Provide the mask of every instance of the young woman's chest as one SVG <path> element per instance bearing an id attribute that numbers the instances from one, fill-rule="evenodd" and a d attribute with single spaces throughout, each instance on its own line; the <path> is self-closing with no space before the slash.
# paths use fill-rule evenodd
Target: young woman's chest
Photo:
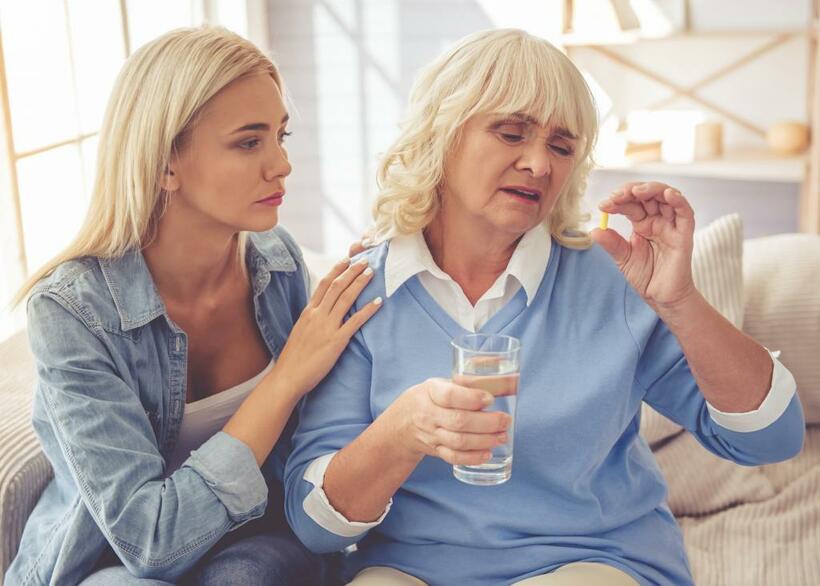
<path id="1" fill-rule="evenodd" d="M 270 361 L 271 355 L 256 321 L 252 297 L 248 291 L 240 290 L 218 302 L 197 307 L 177 308 L 169 311 L 171 318 L 186 334 L 187 346 L 186 402 L 193 402 L 235 386 L 252 378 L 264 369 Z"/>

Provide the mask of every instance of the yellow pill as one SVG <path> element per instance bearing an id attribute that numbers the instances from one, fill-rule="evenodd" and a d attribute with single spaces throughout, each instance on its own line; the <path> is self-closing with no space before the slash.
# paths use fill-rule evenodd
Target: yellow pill
<path id="1" fill-rule="evenodd" d="M 608 224 L 609 214 L 606 212 L 601 212 L 599 227 L 601 230 L 605 230 L 608 228 Z"/>

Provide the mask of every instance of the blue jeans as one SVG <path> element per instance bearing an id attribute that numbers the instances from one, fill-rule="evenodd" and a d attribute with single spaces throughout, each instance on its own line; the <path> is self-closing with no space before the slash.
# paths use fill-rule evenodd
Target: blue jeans
<path id="1" fill-rule="evenodd" d="M 234 584 L 244 586 L 320 586 L 333 583 L 328 560 L 308 551 L 288 529 L 235 538 L 229 534 L 221 541 L 179 581 L 179 585 L 216 586 L 229 586 Z M 171 582 L 133 577 L 123 565 L 116 565 L 97 570 L 82 582 L 80 586 L 109 586 L 113 584 L 125 586 L 169 586 Z"/>

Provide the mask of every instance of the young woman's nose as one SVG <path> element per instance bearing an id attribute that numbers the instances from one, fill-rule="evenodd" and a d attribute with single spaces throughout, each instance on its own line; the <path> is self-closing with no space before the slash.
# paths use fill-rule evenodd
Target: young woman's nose
<path id="1" fill-rule="evenodd" d="M 516 168 L 522 171 L 529 172 L 532 176 L 537 177 L 548 175 L 551 170 L 551 165 L 548 148 L 540 141 L 532 141 L 525 146 L 516 164 Z"/>
<path id="2" fill-rule="evenodd" d="M 279 177 L 286 177 L 292 172 L 292 166 L 289 161 L 285 150 L 280 146 L 274 150 L 274 151 L 266 163 L 267 163 L 264 169 L 264 179 L 267 181 L 272 181 Z"/>

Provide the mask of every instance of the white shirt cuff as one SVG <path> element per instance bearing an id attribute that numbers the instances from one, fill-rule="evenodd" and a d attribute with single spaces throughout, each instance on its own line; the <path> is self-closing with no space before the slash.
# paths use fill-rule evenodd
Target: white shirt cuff
<path id="1" fill-rule="evenodd" d="M 781 352 L 773 352 L 769 351 L 773 364 L 772 386 L 763 402 L 756 410 L 739 413 L 729 413 L 720 411 L 707 402 L 707 408 L 713 421 L 727 429 L 738 432 L 751 432 L 758 431 L 767 427 L 773 423 L 784 413 L 796 391 L 796 383 L 792 374 L 777 358 Z"/>
<path id="2" fill-rule="evenodd" d="M 306 469 L 303 479 L 315 486 L 303 501 L 303 508 L 306 514 L 315 522 L 327 531 L 343 537 L 355 537 L 363 534 L 383 521 L 392 506 L 392 498 L 388 503 L 383 514 L 376 520 L 372 522 L 353 522 L 348 520 L 331 505 L 323 489 L 324 475 L 329 464 L 337 452 L 333 452 L 313 460 Z"/>

